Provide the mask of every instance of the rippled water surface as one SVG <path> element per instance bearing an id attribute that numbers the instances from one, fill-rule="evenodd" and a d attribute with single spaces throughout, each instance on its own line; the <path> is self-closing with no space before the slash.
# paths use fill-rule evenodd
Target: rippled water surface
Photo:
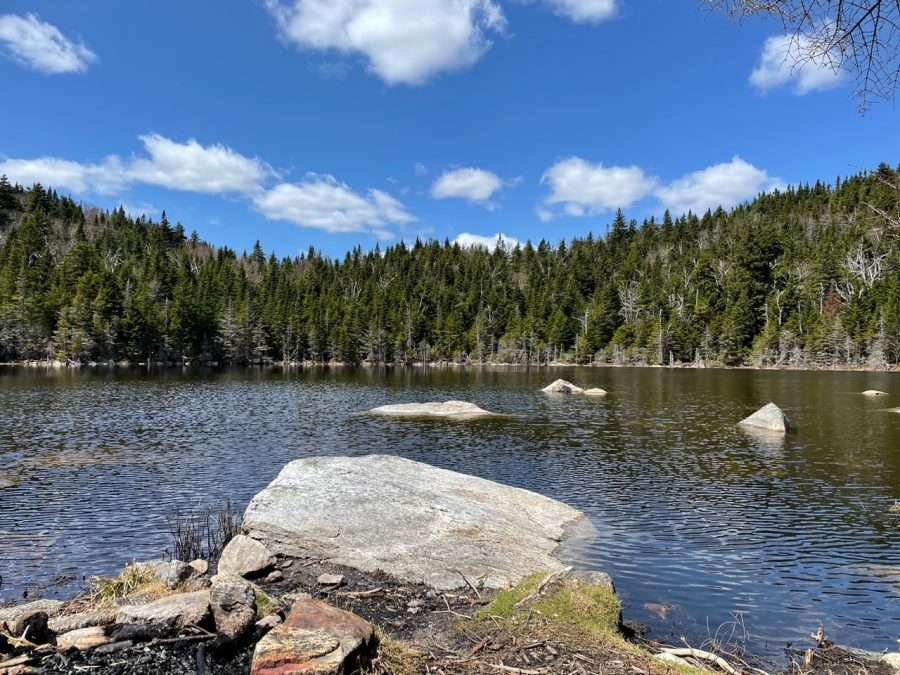
<path id="1" fill-rule="evenodd" d="M 649 625 L 659 639 L 700 641 L 739 612 L 757 653 L 776 656 L 788 641 L 805 642 L 821 621 L 833 640 L 868 649 L 897 649 L 900 636 L 900 517 L 888 514 L 894 498 L 900 498 L 900 414 L 885 411 L 900 406 L 900 375 L 632 369 L 336 370 L 199 373 L 50 373 L 0 368 L 0 601 L 21 597 L 23 591 L 63 596 L 76 591 L 84 576 L 116 572 L 128 559 L 158 557 L 169 544 L 165 520 L 173 511 L 232 500 L 242 507 L 290 460 L 311 455 L 392 453 L 534 490 L 581 508 L 593 520 L 598 536 L 570 553 L 579 564 L 611 572 L 625 604 L 626 617 Z M 354 414 L 382 404 L 452 398 L 470 400 L 510 418 L 459 423 L 384 419 Z M 734 423 L 769 400 L 779 402 L 800 428 L 785 441 L 749 436 Z M 558 376 L 612 391 L 605 400 L 543 395 L 538 389 Z M 873 387 L 895 393 L 890 398 L 868 399 L 857 393 Z"/>

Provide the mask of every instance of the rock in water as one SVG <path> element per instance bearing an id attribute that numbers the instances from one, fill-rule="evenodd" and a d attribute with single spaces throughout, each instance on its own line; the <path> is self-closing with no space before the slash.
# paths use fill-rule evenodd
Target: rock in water
<path id="1" fill-rule="evenodd" d="M 369 411 L 371 414 L 400 417 L 436 417 L 460 420 L 466 420 L 495 415 L 479 407 L 473 403 L 461 401 L 439 402 L 415 403 L 388 405 L 375 408 Z"/>
<path id="2" fill-rule="evenodd" d="M 877 390 L 867 390 L 862 392 L 862 396 L 872 397 L 888 396 L 888 393 L 883 391 Z"/>
<path id="3" fill-rule="evenodd" d="M 790 420 L 778 406 L 773 403 L 769 403 L 752 415 L 741 421 L 740 424 L 747 427 L 780 433 L 785 433 L 791 430 L 792 424 Z"/>
<path id="4" fill-rule="evenodd" d="M 274 565 L 275 560 L 270 551 L 261 543 L 244 535 L 237 535 L 231 539 L 222 552 L 218 565 L 218 573 L 228 575 L 247 576 L 261 573 Z"/>
<path id="5" fill-rule="evenodd" d="M 558 379 L 546 387 L 542 391 L 545 393 L 579 394 L 584 392 L 583 389 L 563 379 Z"/>
<path id="6" fill-rule="evenodd" d="M 582 393 L 587 396 L 591 396 L 604 397 L 609 393 L 607 391 L 601 388 L 589 388 Z"/>
<path id="7" fill-rule="evenodd" d="M 291 461 L 268 487 L 254 497 L 244 514 L 244 530 L 274 552 L 297 557 L 312 556 L 368 572 L 382 570 L 407 582 L 422 582 L 443 591 L 466 585 L 462 575 L 475 584 L 482 580 L 486 588 L 504 588 L 537 571 L 557 571 L 564 566 L 552 555 L 569 528 L 585 518 L 582 513 L 564 504 L 531 492 L 393 456 L 373 455 L 361 457 L 320 457 Z"/>
<path id="8" fill-rule="evenodd" d="M 251 669 L 251 675 L 280 675 L 286 673 L 314 673 L 318 675 L 335 675 L 356 671 L 359 664 L 373 647 L 374 632 L 372 626 L 356 615 L 330 606 L 318 600 L 308 599 L 297 601 L 283 624 L 276 626 L 260 640 L 255 649 Z"/>

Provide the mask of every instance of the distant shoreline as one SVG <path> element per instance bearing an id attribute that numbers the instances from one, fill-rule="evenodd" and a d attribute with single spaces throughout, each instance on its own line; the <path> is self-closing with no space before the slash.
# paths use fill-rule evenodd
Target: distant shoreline
<path id="1" fill-rule="evenodd" d="M 355 364 L 338 361 L 270 361 L 262 363 L 227 364 L 216 361 L 186 361 L 181 363 L 169 361 L 138 362 L 122 361 L 92 362 L 32 361 L 0 362 L 0 367 L 11 367 L 52 370 L 115 369 L 222 369 L 261 369 L 346 368 L 387 368 L 486 369 L 499 368 L 504 369 L 593 368 L 641 368 L 667 370 L 717 370 L 795 372 L 860 372 L 876 374 L 900 374 L 900 364 L 891 368 L 879 369 L 862 366 L 809 367 L 787 366 L 758 366 L 752 365 L 728 366 L 719 364 L 701 365 L 691 363 L 668 365 L 631 363 L 625 364 L 548 362 L 528 363 L 431 361 L 427 362 L 377 362 L 363 361 Z"/>

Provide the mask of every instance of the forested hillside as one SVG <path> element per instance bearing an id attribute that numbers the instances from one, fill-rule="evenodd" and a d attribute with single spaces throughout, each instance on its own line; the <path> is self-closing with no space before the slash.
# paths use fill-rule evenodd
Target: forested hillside
<path id="1" fill-rule="evenodd" d="M 894 367 L 900 359 L 900 232 L 895 225 L 900 199 L 900 174 L 884 165 L 872 173 L 763 196 L 734 210 L 635 223 L 618 212 L 606 235 L 490 251 L 431 241 L 367 252 L 357 249 L 337 261 L 312 252 L 295 258 L 266 257 L 260 245 L 247 255 L 209 245 L 164 218 L 158 223 L 90 209 L 38 185 L 25 189 L 0 180 L 0 360 L 256 362 L 279 361 L 433 361 L 681 363 L 807 367 Z"/>

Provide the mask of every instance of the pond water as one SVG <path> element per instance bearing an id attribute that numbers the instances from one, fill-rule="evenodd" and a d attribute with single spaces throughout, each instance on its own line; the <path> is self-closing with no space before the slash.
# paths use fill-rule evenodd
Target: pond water
<path id="1" fill-rule="evenodd" d="M 127 560 L 159 557 L 168 545 L 167 518 L 175 511 L 232 501 L 241 508 L 290 460 L 311 455 L 391 453 L 533 490 L 576 506 L 590 516 L 598 535 L 567 553 L 581 566 L 611 572 L 624 601 L 626 618 L 646 624 L 657 639 L 698 643 L 738 616 L 750 636 L 747 646 L 757 655 L 777 659 L 789 641 L 806 646 L 820 622 L 834 641 L 863 648 L 897 650 L 900 633 L 900 517 L 888 511 L 900 492 L 900 415 L 884 409 L 900 406 L 900 376 L 887 374 L 637 369 L 373 369 L 253 370 L 214 372 L 49 372 L 0 367 L 0 600 L 19 599 L 28 587 L 34 595 L 67 596 L 82 586 L 84 576 L 117 572 Z M 465 422 L 394 420 L 354 414 L 385 403 L 466 399 L 510 418 Z M 783 441 L 750 436 L 734 423 L 771 400 L 791 415 L 800 430 Z M 543 395 L 539 389 L 557 377 L 611 390 L 606 399 Z M 889 398 L 869 399 L 858 394 L 867 388 L 894 391 Z"/>

